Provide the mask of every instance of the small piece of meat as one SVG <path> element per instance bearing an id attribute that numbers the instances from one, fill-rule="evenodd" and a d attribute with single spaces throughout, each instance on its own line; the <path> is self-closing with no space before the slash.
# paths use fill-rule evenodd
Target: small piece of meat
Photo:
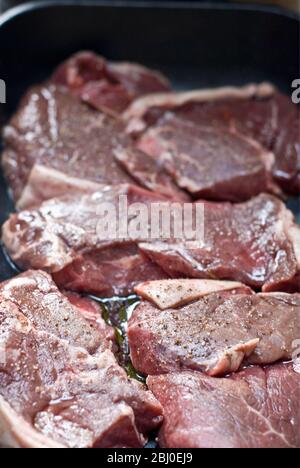
<path id="1" fill-rule="evenodd" d="M 267 153 L 261 146 L 237 133 L 233 133 L 226 129 L 219 129 L 212 126 L 198 126 L 170 115 L 163 123 L 158 122 L 157 126 L 153 127 L 143 135 L 137 144 L 139 149 L 144 153 L 149 154 L 150 159 L 156 160 L 157 167 L 161 166 L 164 170 L 178 186 L 181 190 L 185 190 L 194 198 L 199 198 L 239 202 L 247 200 L 261 193 L 273 190 L 270 172 L 275 158 L 271 153 Z M 131 169 L 128 173 L 135 174 L 140 166 L 139 160 Z M 151 188 L 160 192 L 160 186 Z M 146 178 L 150 176 L 145 171 Z M 135 164 L 130 160 L 129 165 Z"/>
<path id="2" fill-rule="evenodd" d="M 240 283 L 235 282 L 225 281 L 182 279 L 176 280 L 171 279 L 167 280 L 148 281 L 135 287 L 135 292 L 144 299 L 150 302 L 155 306 L 162 310 L 183 306 L 215 292 L 220 292 L 224 293 L 227 290 L 228 294 L 237 293 L 252 293 L 251 289 Z"/>
<path id="3" fill-rule="evenodd" d="M 164 202 L 166 199 L 134 186 L 107 186 L 98 191 L 88 194 L 72 194 L 44 202 L 38 209 L 12 215 L 10 219 L 3 227 L 3 241 L 14 262 L 22 269 L 32 268 L 44 270 L 52 274 L 55 280 L 62 288 L 93 293 L 106 297 L 127 295 L 131 293 L 135 285 L 142 281 L 168 278 L 167 274 L 147 257 L 138 247 L 137 241 L 126 236 L 111 238 L 111 234 L 117 236 L 117 232 L 107 232 L 107 237 L 102 238 L 100 232 L 102 211 L 98 211 L 101 206 L 111 211 L 115 210 L 118 215 L 121 197 L 125 197 L 129 207 L 135 203 L 143 203 L 149 207 L 152 203 Z M 121 226 L 116 226 L 116 230 Z"/>
<path id="4" fill-rule="evenodd" d="M 54 73 L 51 79 L 52 82 L 66 87 L 75 94 L 79 96 L 82 100 L 98 110 L 114 114 L 119 114 L 123 112 L 135 98 L 157 92 L 165 92 L 170 90 L 170 85 L 167 79 L 160 73 L 134 63 L 109 63 L 102 57 L 92 52 L 84 51 L 74 55 L 60 65 Z"/>
<path id="5" fill-rule="evenodd" d="M 164 409 L 164 422 L 159 438 L 160 446 L 167 448 L 300 448 L 300 412 L 299 408 L 300 390 L 300 375 L 293 371 L 292 366 L 279 364 L 264 369 L 256 367 L 243 371 L 229 378 L 218 379 L 209 377 L 196 372 L 185 372 L 148 378 L 148 386 L 161 403 Z"/>
<path id="6" fill-rule="evenodd" d="M 224 375 L 238 370 L 243 363 L 264 365 L 279 361 L 292 359 L 294 342 L 300 335 L 300 294 L 291 295 L 282 293 L 262 294 L 225 294 L 220 287 L 220 292 L 210 294 L 191 304 L 175 309 L 167 309 L 162 311 L 148 302 L 142 302 L 135 310 L 129 322 L 128 337 L 133 365 L 138 371 L 146 375 L 156 375 L 185 369 L 200 370 L 212 376 Z"/>
<path id="7" fill-rule="evenodd" d="M 147 433 L 159 426 L 162 420 L 162 409 L 152 394 L 136 381 L 128 379 L 124 370 L 118 365 L 112 351 L 99 348 L 92 356 L 81 344 L 85 344 L 85 326 L 92 329 L 91 324 L 83 318 L 79 310 L 91 311 L 92 305 L 86 300 L 76 300 L 76 305 L 72 305 L 63 295 L 58 312 L 55 293 L 47 288 L 51 282 L 45 273 L 29 272 L 3 284 L 0 293 L 0 443 L 14 447 L 65 447 L 76 448 L 86 447 L 127 448 L 142 447 L 145 443 Z M 69 309 L 71 308 L 82 334 L 78 336 L 75 343 Z M 69 327 L 69 333 L 62 333 L 56 317 L 59 311 L 61 321 L 65 322 L 65 328 Z M 39 289 L 32 284 L 35 278 Z M 65 321 L 66 314 L 69 320 Z"/>
<path id="8" fill-rule="evenodd" d="M 204 90 L 180 93 L 159 94 L 142 98 L 134 102 L 125 113 L 124 119 L 128 124 L 128 131 L 134 135 L 141 135 L 146 128 L 158 125 L 163 126 L 165 121 L 172 116 L 192 123 L 198 127 L 209 126 L 216 129 L 226 129 L 233 133 L 237 133 L 257 142 L 268 152 L 273 152 L 275 157 L 272 171 L 275 183 L 289 194 L 298 194 L 300 189 L 299 176 L 300 172 L 299 129 L 299 106 L 293 104 L 289 96 L 283 95 L 271 85 L 263 83 L 259 85 L 251 85 L 240 88 L 221 88 L 213 90 Z"/>
<path id="9" fill-rule="evenodd" d="M 13 117 L 8 126 L 4 127 L 4 152 L 2 158 L 3 169 L 16 202 L 19 200 L 26 185 L 32 169 L 37 164 L 53 169 L 72 178 L 82 179 L 99 184 L 109 184 L 130 183 L 134 180 L 124 171 L 114 156 L 114 150 L 119 147 L 124 148 L 131 145 L 131 139 L 125 135 L 123 125 L 115 119 L 90 108 L 66 91 L 53 85 L 42 85 L 29 90 L 23 99 L 17 112 Z"/>
<path id="10" fill-rule="evenodd" d="M 103 323 L 101 328 L 93 324 L 88 323 L 84 317 L 82 310 L 87 308 L 87 302 L 84 306 L 70 302 L 66 296 L 60 292 L 51 278 L 47 273 L 40 271 L 28 271 L 10 280 L 0 284 L 0 301 L 9 301 L 15 304 L 24 316 L 36 327 L 43 331 L 51 332 L 62 339 L 66 339 L 73 345 L 81 346 L 91 353 L 95 353 L 101 346 L 104 349 L 111 346 L 111 341 L 107 339 L 113 329 Z M 101 315 L 99 319 L 101 322 Z"/>
<path id="11" fill-rule="evenodd" d="M 238 281 L 257 289 L 262 288 L 264 292 L 280 290 L 290 292 L 298 292 L 300 285 L 299 279 L 300 259 L 300 231 L 292 214 L 280 200 L 270 195 L 263 194 L 245 203 L 237 204 L 204 202 L 204 239 L 198 248 L 191 248 L 188 242 L 180 240 L 172 241 L 140 243 L 140 247 L 156 264 L 160 265 L 171 278 L 196 278 L 219 279 Z"/>

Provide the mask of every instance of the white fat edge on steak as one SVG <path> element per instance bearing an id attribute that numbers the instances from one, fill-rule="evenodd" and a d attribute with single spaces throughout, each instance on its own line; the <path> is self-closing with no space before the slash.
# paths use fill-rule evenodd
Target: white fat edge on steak
<path id="1" fill-rule="evenodd" d="M 155 107 L 160 107 L 170 109 L 182 106 L 191 102 L 196 102 L 201 103 L 213 101 L 218 101 L 228 99 L 240 99 L 247 100 L 253 98 L 266 98 L 271 97 L 276 93 L 276 89 L 271 83 L 250 84 L 242 87 L 232 87 L 230 86 L 212 89 L 197 90 L 177 93 L 157 93 L 136 99 L 123 114 L 122 119 L 129 124 L 127 128 L 128 133 L 132 133 L 136 131 L 142 131 L 145 127 L 143 121 L 143 117 L 148 110 Z"/>
<path id="2" fill-rule="evenodd" d="M 194 279 L 187 279 L 171 280 L 154 281 L 146 282 L 139 285 L 135 288 L 135 292 L 140 296 L 156 305 L 159 309 L 164 310 L 185 305 L 212 293 L 226 291 L 238 290 L 247 287 L 241 283 L 229 281 L 222 281 Z"/>
<path id="3" fill-rule="evenodd" d="M 230 348 L 225 349 L 218 357 L 217 361 L 213 360 L 207 362 L 206 367 L 206 371 L 209 376 L 214 377 L 226 374 L 227 371 L 233 372 L 237 372 L 240 368 L 245 359 L 251 356 L 258 346 L 260 342 L 260 338 L 256 338 L 246 342 L 240 343 Z"/>
<path id="4" fill-rule="evenodd" d="M 26 185 L 17 204 L 17 209 L 22 210 L 37 207 L 44 201 L 53 198 L 65 195 L 67 193 L 90 193 L 101 189 L 102 185 L 87 180 L 69 176 L 62 172 L 39 164 L 35 164 L 31 171 Z"/>

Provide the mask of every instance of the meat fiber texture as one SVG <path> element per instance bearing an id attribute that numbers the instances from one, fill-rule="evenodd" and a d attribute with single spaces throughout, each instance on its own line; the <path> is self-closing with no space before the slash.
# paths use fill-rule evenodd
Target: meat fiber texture
<path id="1" fill-rule="evenodd" d="M 266 292 L 281 290 L 288 292 L 299 292 L 300 232 L 291 213 L 279 199 L 265 194 L 241 204 L 204 202 L 205 225 L 204 240 L 198 247 L 183 239 L 157 240 L 129 239 L 99 239 L 97 227 L 98 218 L 95 214 L 99 203 L 108 202 L 116 203 L 119 195 L 128 195 L 128 204 L 139 201 L 149 206 L 153 203 L 164 203 L 165 199 L 142 189 L 126 185 L 110 187 L 88 194 L 70 195 L 44 202 L 38 209 L 24 211 L 13 215 L 3 226 L 2 239 L 11 259 L 22 269 L 42 269 L 52 274 L 56 282 L 67 289 L 96 293 L 105 297 L 129 294 L 140 281 L 170 278 L 195 278 L 220 279 L 238 281 Z"/>
<path id="2" fill-rule="evenodd" d="M 99 185 L 113 185 L 139 182 L 139 177 L 126 171 L 117 159 L 117 154 L 129 154 L 131 158 L 139 160 L 143 171 L 148 164 L 149 157 L 133 145 L 132 139 L 126 134 L 124 125 L 121 120 L 87 106 L 65 88 L 47 83 L 29 90 L 23 99 L 17 112 L 3 131 L 4 147 L 2 158 L 2 166 L 18 209 L 36 206 L 42 201 L 67 193 L 85 193 Z M 178 187 L 166 171 L 152 175 L 156 178 L 156 187 L 159 183 L 161 193 L 171 198 L 188 198 L 184 191 Z M 149 171 L 153 171 L 154 167 L 149 167 Z"/>
<path id="3" fill-rule="evenodd" d="M 11 237 L 6 229 L 7 225 L 3 227 L 4 242 L 14 261 L 23 269 L 31 267 L 35 269 L 42 269 L 52 274 L 57 284 L 66 289 L 93 293 L 106 297 L 127 295 L 133 292 L 133 288 L 138 282 L 150 279 L 163 279 L 167 277 L 163 270 L 149 259 L 139 248 L 135 239 L 128 238 L 101 238 L 98 229 L 99 217 L 97 213 L 100 204 L 111 203 L 118 208 L 119 196 L 127 196 L 128 205 L 137 202 L 144 203 L 148 206 L 152 203 L 158 203 L 166 199 L 134 186 L 123 185 L 121 186 L 107 186 L 103 190 L 82 195 L 67 195 L 59 199 L 53 199 L 42 204 L 39 209 L 31 211 L 25 211 L 12 216 L 10 228 L 19 232 L 20 237 Z M 22 253 L 18 246 L 20 240 L 23 244 Z M 14 254 L 11 249 L 16 249 Z M 9 239 L 14 245 L 10 244 Z"/>
<path id="4" fill-rule="evenodd" d="M 253 367 L 242 371 L 228 378 L 216 379 L 197 372 L 187 371 L 148 378 L 148 386 L 161 403 L 164 409 L 164 423 L 159 436 L 159 442 L 162 447 L 171 448 L 300 448 L 300 410 L 299 406 L 300 392 L 300 374 L 296 373 L 291 364 L 277 364 L 268 368 Z"/>
<path id="5" fill-rule="evenodd" d="M 19 200 L 26 185 L 32 169 L 37 164 L 48 169 L 53 169 L 64 175 L 76 180 L 79 187 L 84 185 L 82 180 L 99 184 L 132 182 L 132 178 L 122 169 L 114 158 L 113 151 L 120 145 L 126 147 L 129 141 L 122 129 L 122 124 L 112 117 L 92 109 L 82 103 L 65 89 L 59 88 L 52 84 L 45 84 L 29 90 L 22 102 L 18 111 L 3 132 L 5 149 L 2 158 L 2 164 L 15 200 Z"/>
<path id="6" fill-rule="evenodd" d="M 294 345 L 300 334 L 300 295 L 283 293 L 255 294 L 249 289 L 238 283 L 195 280 L 170 280 L 157 282 L 148 282 L 135 289 L 141 296 L 146 298 L 135 310 L 129 322 L 128 335 L 133 365 L 138 371 L 146 375 L 156 375 L 188 369 L 201 371 L 213 376 L 225 375 L 239 370 L 242 365 L 266 365 L 281 361 L 291 361 L 294 351 Z"/>
<path id="7" fill-rule="evenodd" d="M 109 334 L 104 324 L 99 328 L 99 318 L 97 324 L 85 319 L 87 311 L 95 317 L 95 306 L 89 306 L 86 299 L 73 301 L 78 305 L 72 305 L 57 289 L 48 275 L 42 272 L 28 272 L 2 285 L 0 293 L 0 345 L 1 350 L 0 371 L 0 443 L 5 446 L 28 448 L 70 448 L 93 447 L 97 448 L 142 447 L 146 441 L 146 434 L 158 426 L 162 419 L 162 408 L 150 392 L 147 392 L 141 384 L 128 378 L 125 372 L 118 364 L 108 345 Z"/>
<path id="8" fill-rule="evenodd" d="M 169 175 L 176 184 L 178 188 L 187 193 L 194 199 L 201 198 L 239 202 L 247 200 L 263 192 L 270 192 L 279 193 L 278 188 L 274 186 L 271 175 L 271 169 L 274 163 L 274 155 L 263 148 L 257 142 L 236 132 L 232 132 L 227 129 L 213 127 L 208 120 L 206 125 L 198 126 L 191 122 L 169 115 L 152 126 L 138 139 L 136 146 L 141 151 L 135 152 L 133 156 L 127 151 L 118 150 L 116 156 L 125 169 L 136 177 L 142 185 L 157 192 L 161 192 L 161 183 L 152 176 L 162 170 Z M 148 155 L 148 164 L 146 159 L 145 155 Z"/>
<path id="9" fill-rule="evenodd" d="M 300 240 L 300 230 L 292 214 L 280 200 L 270 195 L 260 195 L 247 202 L 239 204 L 204 202 L 204 241 L 191 249 L 189 243 L 181 240 L 165 240 L 161 242 L 141 243 L 140 248 L 172 278 L 196 278 L 219 279 L 239 281 L 256 289 L 261 289 L 265 292 L 280 290 L 290 292 L 299 292 Z"/>
<path id="10" fill-rule="evenodd" d="M 300 131 L 299 106 L 293 104 L 289 96 L 282 95 L 279 91 L 270 84 L 264 83 L 258 85 L 250 85 L 240 88 L 229 87 L 180 93 L 158 94 L 136 100 L 125 112 L 124 119 L 128 125 L 128 131 L 137 136 L 143 135 L 141 140 L 143 148 L 148 148 L 151 156 L 154 147 L 159 150 L 160 159 L 166 150 L 174 158 L 179 156 L 185 170 L 183 174 L 175 174 L 178 179 L 178 183 L 194 190 L 193 175 L 188 169 L 191 164 L 200 172 L 201 158 L 197 159 L 197 155 L 201 154 L 197 136 L 203 134 L 203 128 L 209 127 L 210 131 L 215 130 L 221 139 L 222 132 L 226 131 L 237 136 L 240 135 L 257 143 L 267 152 L 273 153 L 274 160 L 269 169 L 272 173 L 274 182 L 286 192 L 293 195 L 298 194 L 300 189 L 300 164 L 299 135 Z M 190 149 L 185 149 L 185 141 L 181 141 L 176 133 L 173 120 L 182 122 L 183 128 L 189 121 L 192 125 L 193 139 L 189 138 Z M 197 189 L 212 189 L 200 179 L 202 185 L 198 184 Z M 209 155 L 209 150 L 208 139 L 205 140 L 204 154 Z M 232 158 L 234 154 L 234 137 L 229 145 Z M 230 173 L 229 168 L 226 168 L 226 181 Z M 168 168 L 174 173 L 172 167 L 168 161 Z M 244 143 L 243 155 L 247 153 Z M 187 159 L 189 164 L 183 165 Z M 166 138 L 166 128 L 169 132 Z M 151 131 L 153 127 L 157 130 Z"/>

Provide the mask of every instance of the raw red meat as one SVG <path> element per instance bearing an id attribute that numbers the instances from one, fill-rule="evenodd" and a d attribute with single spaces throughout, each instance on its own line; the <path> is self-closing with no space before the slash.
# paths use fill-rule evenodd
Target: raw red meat
<path id="1" fill-rule="evenodd" d="M 300 387 L 300 375 L 294 372 L 292 365 L 283 365 L 279 364 L 265 369 L 256 367 L 245 370 L 229 378 L 219 379 L 209 377 L 197 372 L 186 372 L 148 378 L 148 386 L 161 403 L 164 409 L 164 424 L 159 437 L 160 445 L 167 448 L 298 448 L 300 444 L 300 413 L 299 409 Z"/>
<path id="2" fill-rule="evenodd" d="M 168 81 L 161 73 L 149 69 L 138 64 L 125 62 L 113 63 L 108 62 L 102 57 L 92 52 L 87 51 L 75 54 L 59 66 L 50 80 L 56 84 L 63 85 L 93 107 L 99 110 L 114 114 L 118 114 L 125 110 L 135 98 L 157 92 L 165 92 L 170 90 L 170 85 Z"/>
<path id="3" fill-rule="evenodd" d="M 240 285 L 220 284 L 219 289 L 216 281 L 210 286 L 197 287 L 195 280 L 186 280 L 180 291 L 178 280 L 174 280 L 178 286 L 171 285 L 171 281 L 162 281 L 158 291 L 157 282 L 148 284 L 146 296 L 161 304 L 162 299 L 168 292 L 169 296 L 167 300 L 176 304 L 170 308 L 164 306 L 163 310 L 145 300 L 136 308 L 129 322 L 128 335 L 133 365 L 141 373 L 147 375 L 155 375 L 187 369 L 203 371 L 212 376 L 221 375 L 237 371 L 243 363 L 261 365 L 269 364 L 282 360 L 292 360 L 295 342 L 300 335 L 300 294 L 293 295 L 280 293 L 264 294 L 255 294 Z M 190 304 L 174 308 L 177 304 L 188 303 L 188 296 Z M 143 294 L 144 286 L 137 288 Z M 180 300 L 182 293 L 184 298 Z"/>

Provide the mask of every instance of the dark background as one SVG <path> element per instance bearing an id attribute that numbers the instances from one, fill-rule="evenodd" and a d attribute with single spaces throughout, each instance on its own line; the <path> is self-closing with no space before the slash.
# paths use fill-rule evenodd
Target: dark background
<path id="1" fill-rule="evenodd" d="M 292 9 L 299 12 L 300 6 L 300 0 L 253 0 L 252 3 L 259 3 L 268 4 L 279 5 L 283 7 Z M 0 12 L 5 10 L 9 8 L 25 2 L 25 0 L 0 0 Z M 228 3 L 228 0 L 209 0 L 210 3 Z M 233 2 L 235 1 L 239 3 L 251 3 L 251 0 L 232 0 Z M 206 0 L 188 0 L 191 2 L 197 2 L 202 3 Z M 112 3 L 120 0 L 108 0 Z M 88 0 L 95 3 L 99 0 Z M 162 1 L 160 0 L 150 0 L 153 2 Z M 166 1 L 175 1 L 173 0 L 163 0 Z M 135 0 L 137 2 L 144 0 Z M 76 2 L 76 0 L 73 1 Z M 44 0 L 39 0 L 42 1 Z"/>

